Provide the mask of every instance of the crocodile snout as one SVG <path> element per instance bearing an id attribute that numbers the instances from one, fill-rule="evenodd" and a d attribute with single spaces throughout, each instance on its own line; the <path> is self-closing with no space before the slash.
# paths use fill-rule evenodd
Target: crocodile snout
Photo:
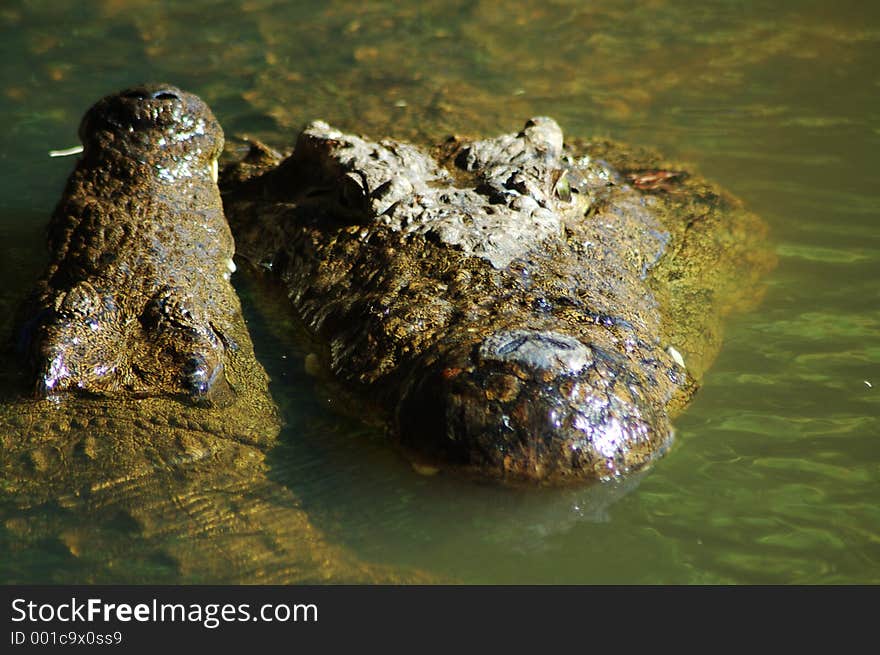
<path id="1" fill-rule="evenodd" d="M 500 479 L 557 483 L 589 479 L 610 479 L 641 467 L 666 449 L 673 433 L 665 411 L 653 407 L 644 392 L 643 382 L 630 368 L 626 359 L 601 347 L 555 331 L 516 329 L 500 331 L 428 368 L 428 373 L 409 385 L 396 415 L 403 446 L 416 457 L 492 473 Z"/>
<path id="2" fill-rule="evenodd" d="M 223 132 L 210 109 L 199 97 L 167 84 L 143 84 L 103 97 L 86 112 L 79 129 L 84 148 L 49 224 L 51 260 L 28 308 L 30 315 L 23 328 L 39 397 L 56 397 L 65 392 L 136 397 L 165 395 L 188 398 L 197 404 L 223 406 L 234 396 L 227 380 L 227 354 L 236 347 L 232 335 L 241 316 L 238 300 L 229 282 L 234 246 L 216 183 L 216 159 L 223 145 Z"/>
<path id="3" fill-rule="evenodd" d="M 127 155 L 138 160 L 157 162 L 161 160 L 184 161 L 194 164 L 209 163 L 218 158 L 223 146 L 223 132 L 207 105 L 197 96 L 170 85 L 162 83 L 138 85 L 105 97 L 92 106 L 82 119 L 79 135 L 87 156 L 93 156 L 110 151 Z"/>

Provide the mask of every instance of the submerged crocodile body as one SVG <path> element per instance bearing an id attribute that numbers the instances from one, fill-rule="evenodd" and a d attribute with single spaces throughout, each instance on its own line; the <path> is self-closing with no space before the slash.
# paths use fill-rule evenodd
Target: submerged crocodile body
<path id="1" fill-rule="evenodd" d="M 343 133 L 319 121 L 306 126 L 288 159 L 260 143 L 221 176 L 225 208 L 241 254 L 257 268 L 268 269 L 286 284 L 291 302 L 306 328 L 324 345 L 323 360 L 329 378 L 367 403 L 381 416 L 404 451 L 422 468 L 452 468 L 481 477 L 550 483 L 613 478 L 644 467 L 669 447 L 673 434 L 670 418 L 687 403 L 718 347 L 720 319 L 732 309 L 757 297 L 757 281 L 773 262 L 763 244 L 764 224 L 722 190 L 649 154 L 602 141 L 569 147 L 552 118 L 530 119 L 520 132 L 486 140 L 450 139 L 432 153 L 391 139 L 378 142 Z"/>
<path id="2" fill-rule="evenodd" d="M 273 480 L 267 459 L 281 427 L 264 369 L 258 364 L 230 278 L 233 244 L 216 185 L 216 159 L 223 146 L 223 133 L 207 106 L 196 97 L 166 84 L 135 87 L 100 100 L 84 117 L 79 133 L 85 148 L 50 223 L 50 265 L 23 313 L 21 333 L 31 364 L 27 382 L 9 383 L 0 412 L 0 543 L 8 554 L 0 568 L 4 582 L 172 582 L 399 582 L 414 578 L 366 564 L 324 540 L 287 487 Z M 16 396 L 15 387 L 36 390 L 37 398 Z M 40 563 L 39 573 L 22 569 L 31 558 Z"/>

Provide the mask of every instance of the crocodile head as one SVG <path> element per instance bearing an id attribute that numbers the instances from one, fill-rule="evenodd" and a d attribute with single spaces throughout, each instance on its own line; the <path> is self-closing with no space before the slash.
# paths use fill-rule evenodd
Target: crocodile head
<path id="1" fill-rule="evenodd" d="M 36 376 L 37 395 L 50 397 L 69 390 L 92 394 L 187 396 L 201 402 L 225 399 L 231 391 L 227 379 L 229 355 L 240 341 L 240 305 L 230 282 L 234 246 L 216 184 L 217 158 L 223 146 L 223 131 L 205 103 L 196 96 L 164 83 L 133 87 L 99 100 L 85 115 L 78 130 L 84 149 L 49 224 L 50 263 L 31 305 L 24 331 Z"/>
<path id="2" fill-rule="evenodd" d="M 496 332 L 476 344 L 453 350 L 412 381 L 397 410 L 397 429 L 407 450 L 420 452 L 413 457 L 455 464 L 485 474 L 489 472 L 508 481 L 529 480 L 558 483 L 588 479 L 610 479 L 641 468 L 666 449 L 673 436 L 667 414 L 653 406 L 641 377 L 631 370 L 625 358 L 607 348 L 550 330 L 513 329 Z"/>
<path id="3" fill-rule="evenodd" d="M 224 202 L 244 257 L 258 269 L 279 279 L 305 328 L 326 345 L 326 373 L 374 408 L 419 470 L 449 469 L 484 478 L 552 484 L 615 478 L 641 469 L 667 450 L 674 434 L 669 420 L 687 404 L 720 343 L 720 319 L 751 293 L 766 266 L 762 222 L 715 186 L 651 153 L 608 142 L 567 141 L 555 120 L 539 116 L 528 120 L 519 132 L 481 140 L 451 137 L 431 151 L 390 139 L 371 141 L 316 120 L 303 130 L 289 158 L 256 143 L 247 157 L 224 174 Z"/>

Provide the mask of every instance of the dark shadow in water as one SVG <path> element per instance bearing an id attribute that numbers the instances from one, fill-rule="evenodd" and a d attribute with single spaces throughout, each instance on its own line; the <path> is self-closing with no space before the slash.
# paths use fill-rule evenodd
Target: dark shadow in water
<path id="1" fill-rule="evenodd" d="M 21 304 L 32 290 L 47 261 L 46 236 L 46 225 L 49 215 L 17 210 L 0 210 L 0 266 L 0 349 L 5 365 L 0 367 L 0 402 L 9 401 L 21 393 L 24 378 L 18 348 L 21 336 L 15 326 Z"/>

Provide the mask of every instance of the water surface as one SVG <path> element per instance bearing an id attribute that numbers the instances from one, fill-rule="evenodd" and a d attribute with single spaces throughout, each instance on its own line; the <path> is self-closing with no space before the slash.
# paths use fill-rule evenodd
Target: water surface
<path id="1" fill-rule="evenodd" d="M 602 135 L 656 147 L 724 185 L 769 222 L 779 261 L 759 310 L 733 318 L 726 330 L 724 347 L 691 408 L 677 421 L 677 446 L 646 475 L 611 487 L 523 494 L 453 480 L 419 477 L 386 445 L 380 434 L 328 409 L 329 400 L 302 372 L 302 356 L 283 313 L 258 310 L 260 291 L 238 278 L 257 348 L 287 419 L 282 446 L 272 452 L 273 475 L 296 493 L 315 524 L 332 540 L 370 561 L 421 569 L 450 580 L 498 583 L 791 583 L 880 582 L 880 201 L 877 180 L 880 139 L 880 6 L 868 2 L 791 0 L 624 1 L 338 2 L 100 0 L 90 3 L 7 0 L 0 9 L 0 119 L 0 228 L 6 307 L 30 287 L 42 264 L 41 231 L 73 162 L 46 157 L 49 150 L 75 145 L 78 119 L 95 98 L 141 80 L 166 80 L 199 94 L 212 106 L 236 149 L 236 137 L 258 137 L 280 146 L 293 143 L 298 128 L 315 117 L 375 137 L 394 135 L 428 145 L 452 133 L 486 135 L 517 129 L 529 115 L 551 114 L 571 136 Z M 16 517 L 6 512 L 0 536 L 3 581 L 151 581 L 149 571 L 116 571 L 108 577 L 47 549 L 21 553 L 6 529 Z"/>

